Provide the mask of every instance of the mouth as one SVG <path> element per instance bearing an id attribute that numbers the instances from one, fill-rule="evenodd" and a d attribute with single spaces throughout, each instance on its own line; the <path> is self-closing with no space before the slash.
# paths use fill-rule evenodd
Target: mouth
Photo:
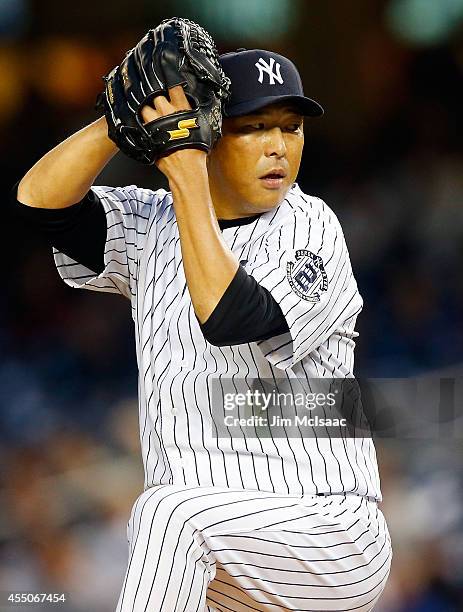
<path id="1" fill-rule="evenodd" d="M 271 170 L 264 175 L 258 178 L 262 182 L 265 187 L 269 189 L 279 189 L 283 184 L 286 176 L 286 172 L 281 168 L 276 168 Z"/>

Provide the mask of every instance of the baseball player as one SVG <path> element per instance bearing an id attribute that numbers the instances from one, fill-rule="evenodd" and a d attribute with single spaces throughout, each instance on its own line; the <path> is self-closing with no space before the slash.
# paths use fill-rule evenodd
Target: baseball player
<path id="1" fill-rule="evenodd" d="M 288 384 L 322 378 L 343 379 L 353 377 L 355 323 L 362 306 L 340 223 L 326 202 L 302 192 L 296 181 L 304 143 L 303 120 L 323 114 L 320 104 L 305 96 L 298 71 L 289 59 L 267 50 L 241 50 L 220 56 L 220 66 L 231 85 L 231 95 L 223 105 L 222 137 L 210 133 L 217 115 L 206 121 L 195 113 L 190 76 L 176 84 L 169 78 L 147 105 L 134 93 L 131 104 L 139 103 L 143 123 L 159 146 L 163 124 L 173 142 L 198 137 L 198 141 L 172 149 L 148 148 L 138 156 L 141 162 L 157 151 L 154 161 L 169 181 L 170 190 L 93 185 L 95 179 L 118 150 L 110 130 L 118 100 L 114 74 L 107 81 L 106 115 L 78 132 L 49 152 L 24 176 L 17 187 L 16 213 L 49 236 L 60 277 L 71 287 L 121 294 L 130 301 L 135 333 L 139 378 L 139 423 L 146 487 L 134 504 L 128 525 L 129 561 L 116 612 L 279 611 L 371 611 L 385 586 L 392 557 L 389 533 L 378 503 L 382 500 L 374 445 L 370 437 L 290 436 L 219 436 L 215 427 L 225 410 L 212 391 L 218 381 L 244 384 L 251 390 L 252 381 L 281 380 Z M 131 64 L 119 68 L 124 85 L 136 83 Z M 140 89 L 154 91 L 153 82 L 140 70 Z M 145 54 L 133 50 L 128 62 L 144 62 Z M 127 152 L 136 140 L 136 134 L 124 143 Z M 155 69 L 154 73 L 159 81 L 168 72 Z"/>

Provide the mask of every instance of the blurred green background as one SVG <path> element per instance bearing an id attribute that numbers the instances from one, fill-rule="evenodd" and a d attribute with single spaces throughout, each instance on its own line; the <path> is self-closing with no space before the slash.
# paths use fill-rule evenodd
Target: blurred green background
<path id="1" fill-rule="evenodd" d="M 97 118 L 93 105 L 102 84 L 101 78 L 149 28 L 174 14 L 195 19 L 212 32 L 221 53 L 239 47 L 267 48 L 288 55 L 299 67 L 307 94 L 320 100 L 325 109 L 324 118 L 307 122 L 305 154 L 299 180 L 302 190 L 325 199 L 341 219 L 365 307 L 358 321 L 356 374 L 380 377 L 405 377 L 429 374 L 460 377 L 463 360 L 463 158 L 462 146 L 463 0 L 369 0 L 313 2 L 306 0 L 130 0 L 80 0 L 79 4 L 49 0 L 0 0 L 0 186 L 6 201 L 10 189 L 41 156 L 68 135 Z M 127 560 L 125 529 L 131 505 L 142 488 L 136 401 L 137 387 L 133 329 L 129 305 L 120 297 L 69 290 L 59 279 L 49 251 L 34 233 L 23 229 L 6 216 L 2 244 L 2 261 L 6 280 L 2 283 L 0 330 L 0 590 L 72 592 L 66 612 L 108 612 L 115 607 Z M 377 442 L 384 500 L 381 507 L 389 523 L 395 552 L 389 584 L 377 609 L 381 612 L 455 612 L 463 610 L 463 443 L 458 437 L 432 440 L 381 440 Z M 113 185 L 166 186 L 163 177 L 153 168 L 140 165 L 118 154 L 95 183 Z"/>

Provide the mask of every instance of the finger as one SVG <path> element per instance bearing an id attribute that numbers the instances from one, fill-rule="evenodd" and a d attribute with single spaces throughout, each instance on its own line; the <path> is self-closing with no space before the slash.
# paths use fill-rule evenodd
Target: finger
<path id="1" fill-rule="evenodd" d="M 152 106 L 146 105 L 141 109 L 141 114 L 144 122 L 145 124 L 155 120 L 156 119 L 157 119 L 161 116 Z"/>
<path id="2" fill-rule="evenodd" d="M 177 110 L 191 110 L 191 106 L 186 96 L 182 85 L 178 85 L 169 89 L 169 95 L 171 103 Z"/>
<path id="3" fill-rule="evenodd" d="M 154 106 L 156 110 L 161 116 L 170 114 L 175 111 L 172 106 L 168 101 L 166 97 L 162 95 L 154 97 Z"/>

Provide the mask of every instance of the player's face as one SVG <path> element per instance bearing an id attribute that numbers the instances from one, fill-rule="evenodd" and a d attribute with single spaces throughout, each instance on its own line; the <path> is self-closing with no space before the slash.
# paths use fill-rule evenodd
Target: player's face
<path id="1" fill-rule="evenodd" d="M 298 173 L 304 141 L 303 126 L 303 117 L 291 106 L 279 103 L 265 107 L 255 113 L 240 117 L 224 119 L 223 135 L 209 155 L 208 166 L 212 196 L 218 217 L 227 218 L 250 215 L 270 210 L 282 202 L 287 192 L 294 182 Z"/>

